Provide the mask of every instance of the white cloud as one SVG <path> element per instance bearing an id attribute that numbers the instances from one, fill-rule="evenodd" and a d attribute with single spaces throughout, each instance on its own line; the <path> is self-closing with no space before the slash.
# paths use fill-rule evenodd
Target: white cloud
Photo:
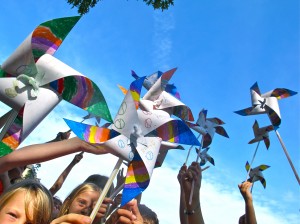
<path id="1" fill-rule="evenodd" d="M 172 50 L 172 46 L 173 44 L 171 38 L 171 31 L 175 29 L 175 23 L 174 16 L 170 13 L 164 13 L 154 12 L 153 17 L 154 15 L 154 33 L 153 37 L 154 49 L 154 65 L 159 68 L 165 69 L 169 69 L 169 67 L 168 62 L 169 62 Z"/>

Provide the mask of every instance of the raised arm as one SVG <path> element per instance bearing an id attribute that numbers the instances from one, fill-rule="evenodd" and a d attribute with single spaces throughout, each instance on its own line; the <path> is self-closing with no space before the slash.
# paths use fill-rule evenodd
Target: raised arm
<path id="1" fill-rule="evenodd" d="M 246 224 L 257 224 L 255 212 L 254 208 L 253 203 L 252 195 L 250 191 L 252 184 L 252 183 L 247 181 L 243 183 L 238 185 L 238 186 L 243 197 L 245 202 L 245 214 Z"/>
<path id="2" fill-rule="evenodd" d="M 83 152 L 77 154 L 71 162 L 65 169 L 58 178 L 53 185 L 49 190 L 50 191 L 52 195 L 54 195 L 59 191 L 67 177 L 70 172 L 76 164 L 80 162 L 80 161 L 83 157 Z"/>
<path id="3" fill-rule="evenodd" d="M 180 185 L 180 202 L 179 209 L 180 223 L 183 224 L 188 224 L 188 222 L 186 214 L 185 215 L 184 210 L 186 207 L 186 203 L 184 191 L 183 186 L 183 177 L 187 170 L 187 166 L 184 164 L 181 168 L 177 176 L 178 181 Z"/>
<path id="4" fill-rule="evenodd" d="M 72 153 L 81 152 L 81 151 L 96 154 L 104 154 L 109 152 L 103 147 L 99 147 L 94 144 L 90 144 L 76 137 L 70 139 L 61 141 L 41 144 L 30 145 L 14 151 L 6 156 L 0 158 L 0 173 L 7 171 L 15 167 L 24 166 L 30 164 L 38 163 L 54 159 L 55 158 L 70 154 Z"/>
<path id="5" fill-rule="evenodd" d="M 187 218 L 188 224 L 204 224 L 200 202 L 200 191 L 202 176 L 202 172 L 200 166 L 197 162 L 193 162 L 188 168 L 182 175 L 182 186 L 184 193 L 185 201 L 185 205 L 184 214 L 185 214 Z M 189 199 L 191 192 L 193 183 L 194 181 L 194 189 L 192 193 L 192 201 L 190 205 L 189 200 Z"/>

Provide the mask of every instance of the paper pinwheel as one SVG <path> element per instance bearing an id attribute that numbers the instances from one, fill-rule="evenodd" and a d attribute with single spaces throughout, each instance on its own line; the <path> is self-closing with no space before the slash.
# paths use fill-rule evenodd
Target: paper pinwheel
<path id="1" fill-rule="evenodd" d="M 261 94 L 257 82 L 250 88 L 250 89 L 252 105 L 251 107 L 241 110 L 234 112 L 236 113 L 243 116 L 249 115 L 264 114 L 264 113 L 268 114 L 270 120 L 275 129 L 277 129 L 281 123 L 281 117 L 278 102 L 278 100 L 292 96 L 298 93 L 288 89 L 282 88 L 277 88 L 273 90 L 263 94 Z"/>
<path id="2" fill-rule="evenodd" d="M 0 72 L 0 100 L 9 106 L 18 114 L 14 122 L 8 129 L 2 141 L 0 150 L 1 157 L 17 147 L 62 99 L 91 113 L 112 122 L 111 116 L 104 98 L 99 88 L 91 80 L 52 56 L 60 46 L 64 39 L 79 20 L 81 16 L 76 16 L 56 19 L 40 24 L 25 40 L 7 60 L 2 64 Z"/>
<path id="3" fill-rule="evenodd" d="M 255 123 L 253 125 L 253 130 L 255 137 L 255 138 L 250 141 L 249 140 L 249 145 L 250 144 L 261 141 L 263 140 L 265 144 L 267 149 L 268 149 L 270 145 L 269 134 L 270 131 L 274 130 L 274 127 L 271 125 L 259 128 L 258 122 L 255 119 Z"/>
<path id="4" fill-rule="evenodd" d="M 166 142 L 167 141 L 162 141 L 161 146 L 159 150 L 159 153 L 156 160 L 155 167 L 156 168 L 161 167 L 170 149 L 177 149 L 184 150 L 184 148 L 180 145 L 172 143 Z"/>
<path id="5" fill-rule="evenodd" d="M 159 71 L 156 72 L 146 77 L 144 81 L 143 85 L 148 91 L 155 83 L 163 74 L 163 72 Z M 166 83 L 164 87 L 164 90 L 172 95 L 178 99 L 180 99 L 180 95 L 178 91 L 177 90 L 176 86 L 173 84 Z M 137 79 L 141 78 L 133 71 L 130 72 L 132 72 L 132 76 L 136 79 Z"/>
<path id="6" fill-rule="evenodd" d="M 98 147 L 104 147 L 109 150 L 115 155 L 129 162 L 123 193 L 122 205 L 126 203 L 146 189 L 150 180 L 161 143 L 161 140 L 166 141 L 183 144 L 188 144 L 201 145 L 191 131 L 182 121 L 172 119 L 166 112 L 162 111 L 148 112 L 137 110 L 140 94 L 140 90 L 144 80 L 139 78 L 131 84 L 130 89 L 126 94 L 112 125 L 112 129 L 102 128 L 66 120 L 67 123 L 73 132 L 80 138 L 91 143 L 98 143 Z"/>
<path id="7" fill-rule="evenodd" d="M 214 160 L 211 156 L 207 153 L 209 149 L 209 147 L 204 149 L 200 152 L 200 149 L 196 148 L 196 152 L 199 156 L 201 160 L 200 162 L 200 166 L 202 166 L 206 164 L 208 160 L 212 165 L 215 165 Z"/>
<path id="8" fill-rule="evenodd" d="M 225 124 L 221 119 L 217 118 L 207 118 L 207 110 L 202 109 L 199 114 L 198 120 L 197 120 L 196 124 L 186 121 L 186 124 L 191 128 L 202 135 L 203 137 L 202 144 L 202 148 L 206 148 L 211 144 L 215 133 L 228 138 L 230 138 L 225 130 L 221 125 Z"/>
<path id="9" fill-rule="evenodd" d="M 261 94 L 258 86 L 257 81 L 250 89 L 252 103 L 251 107 L 241 110 L 234 112 L 242 116 L 250 115 L 263 114 L 267 114 L 274 128 L 276 134 L 281 144 L 285 154 L 292 169 L 297 180 L 300 186 L 300 179 L 298 174 L 294 166 L 282 139 L 279 134 L 278 129 L 281 122 L 281 117 L 278 102 L 279 99 L 287 98 L 288 97 L 297 94 L 297 92 L 292 91 L 288 89 L 282 88 L 277 88 L 273 90 L 263 94 Z"/>
<path id="10" fill-rule="evenodd" d="M 166 86 L 169 81 L 175 72 L 177 68 L 174 68 L 162 74 L 152 86 L 140 101 L 140 106 L 143 110 L 148 111 L 159 110 L 163 110 L 167 112 L 171 115 L 173 114 L 183 120 L 194 121 L 194 118 L 190 108 L 183 103 L 178 99 L 166 91 Z"/>
<path id="11" fill-rule="evenodd" d="M 247 160 L 247 162 L 245 166 L 248 173 L 249 172 L 249 168 L 250 169 L 249 178 L 249 179 L 253 184 L 254 182 L 259 180 L 262 184 L 265 189 L 266 186 L 266 182 L 262 173 L 262 171 L 263 171 L 270 167 L 271 166 L 265 165 L 261 165 L 257 167 L 253 168 L 250 168 L 250 166 L 250 165 Z"/>

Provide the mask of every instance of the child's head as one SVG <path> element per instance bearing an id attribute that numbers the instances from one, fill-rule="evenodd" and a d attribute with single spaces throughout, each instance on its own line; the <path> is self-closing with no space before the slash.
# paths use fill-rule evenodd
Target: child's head
<path id="1" fill-rule="evenodd" d="M 76 187 L 69 195 L 65 200 L 62 205 L 59 215 L 60 216 L 65 215 L 71 213 L 73 213 L 85 215 L 90 215 L 91 212 L 99 197 L 101 193 L 101 191 L 99 187 L 94 184 L 90 183 L 83 183 Z"/>
<path id="2" fill-rule="evenodd" d="M 28 179 L 10 186 L 0 197 L 0 223 L 4 223 L 6 219 L 7 220 L 13 220 L 17 221 L 20 220 L 25 223 L 29 222 L 33 224 L 50 223 L 52 213 L 53 205 L 52 197 L 50 193 L 43 185 L 36 181 L 31 179 Z"/>
<path id="3" fill-rule="evenodd" d="M 92 183 L 96 185 L 102 190 L 103 190 L 109 178 L 106 176 L 105 176 L 98 174 L 92 174 L 94 175 L 90 175 L 84 182 L 85 183 Z M 113 184 L 112 184 L 109 189 L 107 193 L 108 198 L 113 192 L 114 188 Z"/>
<path id="4" fill-rule="evenodd" d="M 159 224 L 159 221 L 156 213 L 148 207 L 146 205 L 142 204 L 138 204 L 138 206 L 140 213 L 143 218 L 144 223 L 147 224 Z"/>

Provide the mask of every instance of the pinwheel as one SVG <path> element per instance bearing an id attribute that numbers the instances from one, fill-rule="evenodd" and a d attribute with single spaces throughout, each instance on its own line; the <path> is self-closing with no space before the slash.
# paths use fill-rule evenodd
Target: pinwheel
<path id="1" fill-rule="evenodd" d="M 253 130 L 255 138 L 250 141 L 249 140 L 249 144 L 256 143 L 254 142 L 259 142 L 263 140 L 265 144 L 267 149 L 268 149 L 270 145 L 269 134 L 270 131 L 274 130 L 274 127 L 272 125 L 266 126 L 259 128 L 259 126 L 257 120 L 255 120 L 255 123 L 253 125 Z"/>
<path id="2" fill-rule="evenodd" d="M 249 165 L 249 169 L 251 168 L 255 157 L 258 150 L 258 149 L 260 142 L 261 141 L 263 140 L 265 144 L 267 149 L 269 148 L 270 144 L 269 135 L 268 133 L 273 130 L 274 130 L 274 127 L 271 125 L 260 128 L 259 129 L 258 123 L 255 119 L 255 121 L 253 125 L 253 130 L 255 137 L 255 138 L 250 141 L 249 144 L 251 144 L 257 142 L 258 142 L 250 164 Z M 248 178 L 248 173 L 246 179 L 247 180 Z"/>
<path id="3" fill-rule="evenodd" d="M 278 100 L 292 96 L 298 93 L 297 92 L 284 88 L 277 88 L 273 90 L 263 94 L 261 94 L 257 82 L 250 88 L 252 105 L 251 107 L 241 110 L 234 112 L 243 116 L 250 115 L 263 114 L 267 114 L 274 128 L 276 134 L 278 138 L 290 165 L 300 186 L 300 179 L 298 174 L 293 164 L 288 152 L 278 131 L 279 126 L 281 123 L 281 117 L 278 102 Z"/>
<path id="4" fill-rule="evenodd" d="M 199 150 L 201 149 L 196 148 L 196 152 L 199 156 L 200 160 L 201 159 L 199 164 L 201 165 L 199 166 L 202 166 L 206 164 L 208 160 L 212 165 L 215 165 L 214 160 L 211 156 L 207 153 L 209 149 L 209 148 L 210 147 L 206 148 L 201 151 Z"/>
<path id="5" fill-rule="evenodd" d="M 197 122 L 195 124 L 188 121 L 185 121 L 186 124 L 195 131 L 199 133 L 198 138 L 202 135 L 202 139 L 201 142 L 202 148 L 206 148 L 211 144 L 215 133 L 217 133 L 225 137 L 230 138 L 225 130 L 221 125 L 225 124 L 223 121 L 218 118 L 206 118 L 207 114 L 207 110 L 202 109 L 199 113 Z M 188 152 L 185 163 L 187 163 L 190 153 L 191 150 L 193 146 L 191 146 Z"/>
<path id="6" fill-rule="evenodd" d="M 159 110 L 163 110 L 167 112 L 171 115 L 174 115 L 183 120 L 194 121 L 194 118 L 190 108 L 183 103 L 178 99 L 166 91 L 166 86 L 169 81 L 175 72 L 177 68 L 174 68 L 162 74 L 146 93 L 140 101 L 140 106 L 143 110 L 148 111 Z"/>
<path id="7" fill-rule="evenodd" d="M 144 81 L 143 85 L 148 91 L 155 83 L 163 74 L 163 72 L 159 71 L 156 72 L 146 77 Z M 177 90 L 176 86 L 173 84 L 166 83 L 164 87 L 164 90 L 172 95 L 178 99 L 180 99 L 180 95 L 178 91 Z M 132 75 L 135 79 L 139 79 L 140 77 L 133 71 L 131 71 Z"/>
<path id="8" fill-rule="evenodd" d="M 112 125 L 111 129 L 97 127 L 67 120 L 66 121 L 69 126 L 78 137 L 91 143 L 97 143 L 99 147 L 104 147 L 123 160 L 129 161 L 125 184 L 123 192 L 122 205 L 127 203 L 130 200 L 145 190 L 148 186 L 162 140 L 176 143 L 201 145 L 191 131 L 181 120 L 177 120 L 170 118 L 166 112 L 162 111 L 155 111 L 154 113 L 137 110 L 143 79 L 138 79 L 131 84 L 130 89 L 125 96 Z M 116 166 L 122 164 L 118 162 Z M 151 137 L 154 135 L 158 137 Z"/>
<path id="9" fill-rule="evenodd" d="M 6 155 L 16 148 L 62 99 L 91 113 L 112 122 L 111 116 L 104 98 L 99 88 L 91 80 L 52 56 L 60 46 L 62 42 L 81 17 L 79 16 L 56 19 L 40 24 L 25 40 L 7 60 L 2 64 L 0 72 L 1 81 L 0 84 L 0 100 L 9 106 L 14 110 L 10 119 L 13 123 L 7 123 L 2 132 L 0 148 L 0 156 Z"/>
<path id="10" fill-rule="evenodd" d="M 275 129 L 279 128 L 279 126 L 281 123 L 281 117 L 278 102 L 278 100 L 292 96 L 298 93 L 288 89 L 282 88 L 277 88 L 273 90 L 263 94 L 261 94 L 257 82 L 250 88 L 250 89 L 252 104 L 252 106 L 248 108 L 242 110 L 236 111 L 234 112 L 236 113 L 243 116 L 249 115 L 264 114 L 268 114 L 270 120 Z"/>
<path id="11" fill-rule="evenodd" d="M 203 136 L 203 143 L 202 148 L 206 148 L 211 144 L 215 133 L 228 138 L 230 138 L 225 130 L 221 125 L 225 124 L 221 119 L 217 118 L 207 118 L 207 110 L 202 109 L 199 114 L 196 124 L 186 121 L 186 124 L 191 128 Z"/>
<path id="12" fill-rule="evenodd" d="M 266 185 L 266 182 L 263 175 L 262 171 L 263 171 L 270 167 L 271 166 L 265 165 L 261 165 L 252 169 L 251 167 L 250 169 L 250 164 L 248 162 L 247 160 L 246 166 L 245 164 L 246 169 L 249 174 L 249 179 L 253 184 L 254 182 L 259 180 L 262 184 L 265 189 Z"/>

